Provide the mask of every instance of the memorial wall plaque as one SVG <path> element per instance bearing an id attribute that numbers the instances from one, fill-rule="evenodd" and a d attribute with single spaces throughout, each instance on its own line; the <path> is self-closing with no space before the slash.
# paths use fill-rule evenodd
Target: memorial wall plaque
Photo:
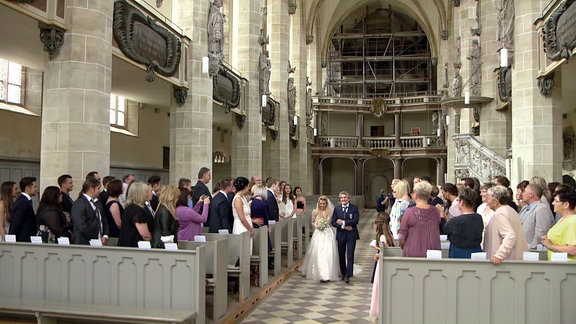
<path id="1" fill-rule="evenodd" d="M 147 81 L 153 81 L 155 77 L 155 73 L 168 77 L 175 76 L 178 72 L 181 53 L 181 44 L 179 38 L 166 28 L 160 25 L 151 17 L 147 16 L 135 7 L 123 0 L 119 0 L 114 3 L 113 35 L 120 49 L 127 57 L 136 62 L 147 66 Z"/>
<path id="2" fill-rule="evenodd" d="M 224 67 L 220 66 L 218 73 L 213 78 L 213 99 L 217 101 L 222 103 L 226 111 L 229 112 L 231 108 L 237 108 L 240 102 L 240 97 L 241 91 L 240 86 L 240 82 L 238 78 Z"/>
<path id="3" fill-rule="evenodd" d="M 268 97 L 266 106 L 262 107 L 262 122 L 267 126 L 271 126 L 275 124 L 276 116 L 276 112 L 278 108 L 279 104 Z"/>
<path id="4" fill-rule="evenodd" d="M 571 58 L 573 49 L 576 47 L 576 5 L 574 0 L 569 0 L 563 2 L 551 15 L 546 21 L 542 31 L 543 32 L 544 48 L 548 59 L 554 61 Z"/>

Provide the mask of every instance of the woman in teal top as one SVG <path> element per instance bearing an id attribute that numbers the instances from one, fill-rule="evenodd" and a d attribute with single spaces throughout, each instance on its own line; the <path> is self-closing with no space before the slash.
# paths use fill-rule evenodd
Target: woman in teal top
<path id="1" fill-rule="evenodd" d="M 553 202 L 554 212 L 562 216 L 554 226 L 548 231 L 547 235 L 542 237 L 542 245 L 548 249 L 548 258 L 550 261 L 552 252 L 564 252 L 568 253 L 568 261 L 576 261 L 576 211 L 574 210 L 576 207 L 576 192 L 572 191 L 567 192 L 560 192 L 554 197 Z"/>

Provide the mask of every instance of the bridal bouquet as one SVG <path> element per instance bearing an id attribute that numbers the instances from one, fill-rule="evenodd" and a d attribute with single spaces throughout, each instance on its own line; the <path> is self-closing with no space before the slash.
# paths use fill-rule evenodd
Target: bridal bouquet
<path id="1" fill-rule="evenodd" d="M 330 225 L 326 219 L 324 218 L 316 218 L 314 224 L 315 228 L 321 231 L 322 231 L 330 226 Z"/>

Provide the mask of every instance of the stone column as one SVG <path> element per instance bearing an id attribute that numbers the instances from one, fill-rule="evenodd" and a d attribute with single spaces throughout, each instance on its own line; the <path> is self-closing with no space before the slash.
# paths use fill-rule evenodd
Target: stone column
<path id="1" fill-rule="evenodd" d="M 402 147 L 401 142 L 401 134 L 402 130 L 401 127 L 400 112 L 395 112 L 394 116 L 395 118 L 395 144 L 394 148 L 400 148 Z"/>
<path id="2" fill-rule="evenodd" d="M 357 113 L 356 116 L 357 130 L 356 128 L 357 142 L 357 147 L 359 148 L 364 147 L 363 142 L 364 121 L 364 114 L 360 113 Z"/>
<path id="3" fill-rule="evenodd" d="M 99 1 L 97 2 L 67 2 L 66 17 L 69 29 L 65 32 L 63 44 L 59 51 L 45 66 L 44 78 L 41 137 L 40 176 L 39 183 L 42 189 L 49 185 L 57 185 L 57 176 L 66 173 L 72 175 L 76 183 L 75 192 L 79 191 L 86 174 L 91 171 L 98 171 L 102 176 L 109 174 L 110 162 L 110 133 L 109 112 L 111 85 L 112 47 L 112 23 L 113 1 Z"/>
<path id="4" fill-rule="evenodd" d="M 238 64 L 237 69 L 249 80 L 248 93 L 245 104 L 246 116 L 244 125 L 241 129 L 236 125 L 232 125 L 232 177 L 241 176 L 248 178 L 256 174 L 262 175 L 262 132 L 261 99 L 259 88 L 259 62 L 261 46 L 258 42 L 262 25 L 261 0 L 243 0 L 235 2 L 235 8 L 238 12 L 240 18 L 234 24 L 237 35 L 230 35 L 238 40 L 236 49 L 234 49 Z M 270 174 L 266 173 L 262 176 L 264 180 Z"/>
<path id="5" fill-rule="evenodd" d="M 189 88 L 186 102 L 181 106 L 177 104 L 173 98 L 170 110 L 170 184 L 177 184 L 179 177 L 189 178 L 195 183 L 198 171 L 202 167 L 212 168 L 212 113 L 213 107 L 212 98 L 213 94 L 212 81 L 208 73 L 202 73 L 202 57 L 208 56 L 207 43 L 207 24 L 210 1 L 179 0 L 180 7 L 174 18 L 187 36 L 192 39 L 193 45 L 189 47 L 187 61 L 187 76 Z"/>
<path id="6" fill-rule="evenodd" d="M 353 193 L 357 196 L 361 196 L 364 195 L 364 159 L 356 159 L 355 162 L 356 166 L 356 170 L 355 193 Z"/>
<path id="7" fill-rule="evenodd" d="M 402 179 L 402 167 L 403 159 L 399 158 L 395 158 L 397 159 L 393 159 L 394 165 L 394 178 L 398 179 Z"/>
<path id="8" fill-rule="evenodd" d="M 269 169 L 266 174 L 280 179 L 289 179 L 290 173 L 290 146 L 289 126 L 292 121 L 288 121 L 287 101 L 288 61 L 290 58 L 290 42 L 286 41 L 290 38 L 289 28 L 290 24 L 290 19 L 287 0 L 278 0 L 276 1 L 268 1 L 267 14 L 268 12 L 267 23 L 270 37 L 270 41 L 271 77 L 270 88 L 273 96 L 280 104 L 278 124 L 276 126 L 279 132 L 277 140 L 271 144 L 269 159 Z M 301 67 L 292 62 L 298 71 Z"/>
<path id="9" fill-rule="evenodd" d="M 546 53 L 539 53 L 539 42 L 542 41 L 537 31 L 533 28 L 525 28 L 525 21 L 535 21 L 541 14 L 542 9 L 539 2 L 525 1 L 515 1 L 516 13 L 515 30 L 523 32 L 515 34 L 515 61 L 513 69 L 512 100 L 512 183 L 517 183 L 523 179 L 528 179 L 534 176 L 542 176 L 548 181 L 561 181 L 563 152 L 561 98 L 560 89 L 557 85 L 549 99 L 539 94 L 538 81 L 535 77 L 538 72 L 539 56 Z M 557 77 L 555 81 L 559 81 Z"/>
<path id="10" fill-rule="evenodd" d="M 313 160 L 312 167 L 313 188 L 312 193 L 314 195 L 320 195 L 321 193 L 320 188 L 321 190 L 320 181 L 320 162 L 318 158 L 314 158 Z"/>

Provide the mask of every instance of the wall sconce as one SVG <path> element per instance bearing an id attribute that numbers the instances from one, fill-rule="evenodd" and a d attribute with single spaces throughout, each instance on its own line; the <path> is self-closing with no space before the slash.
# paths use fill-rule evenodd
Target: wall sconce
<path id="1" fill-rule="evenodd" d="M 470 92 L 466 91 L 465 94 L 464 100 L 464 104 L 468 105 L 469 103 L 470 105 Z"/>
<path id="2" fill-rule="evenodd" d="M 440 127 L 439 129 L 438 127 L 436 134 L 437 132 L 437 137 L 440 137 L 441 133 Z"/>
<path id="3" fill-rule="evenodd" d="M 203 56 L 205 57 L 202 57 L 202 72 L 203 74 L 207 74 L 209 71 L 209 58 L 207 56 Z"/>
<path id="4" fill-rule="evenodd" d="M 508 51 L 506 48 L 502 48 L 500 51 L 500 67 L 508 67 Z"/>
<path id="5" fill-rule="evenodd" d="M 427 138 L 426 141 L 427 146 L 430 146 L 431 142 L 431 139 L 429 138 Z"/>
<path id="6" fill-rule="evenodd" d="M 293 124 L 296 125 L 298 124 L 298 116 L 295 115 L 293 119 Z"/>
<path id="7" fill-rule="evenodd" d="M 261 105 L 262 107 L 266 107 L 267 105 L 267 95 L 262 95 Z"/>
<path id="8" fill-rule="evenodd" d="M 314 127 L 313 132 L 314 137 L 318 136 L 318 130 L 319 129 L 315 128 Z"/>
<path id="9" fill-rule="evenodd" d="M 447 115 L 445 117 L 445 122 L 446 126 L 449 126 L 450 124 L 450 117 L 451 116 Z"/>
<path id="10" fill-rule="evenodd" d="M 318 97 L 313 97 L 312 100 L 313 103 L 318 103 L 319 102 Z"/>

